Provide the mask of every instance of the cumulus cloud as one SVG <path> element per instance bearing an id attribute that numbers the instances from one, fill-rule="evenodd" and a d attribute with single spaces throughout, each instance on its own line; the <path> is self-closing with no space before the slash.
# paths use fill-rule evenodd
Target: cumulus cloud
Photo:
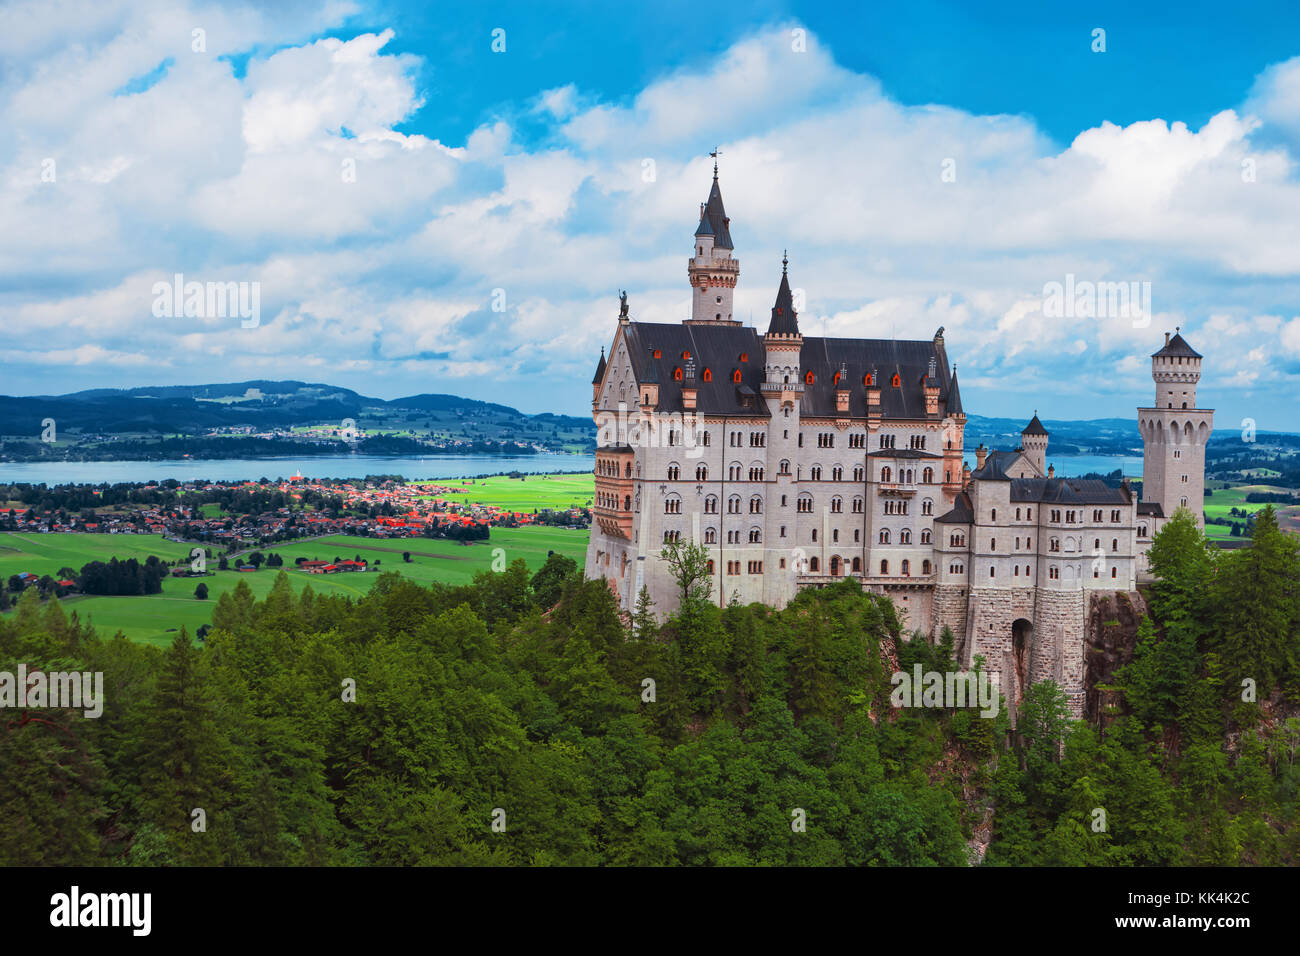
<path id="1" fill-rule="evenodd" d="M 874 78 L 839 65 L 825 39 L 809 34 L 801 50 L 791 23 L 761 29 L 703 65 L 671 71 L 619 103 L 572 84 L 539 91 L 514 114 L 546 129 L 526 147 L 506 116 L 487 121 L 460 144 L 400 131 L 406 121 L 439 108 L 418 83 L 420 58 L 391 52 L 393 31 L 342 33 L 350 5 L 324 5 L 283 16 L 273 6 L 84 4 L 57 18 L 32 5 L 0 39 L 0 121 L 16 132 L 0 149 L 0 304 L 13 316 L 6 391 L 33 391 L 61 363 L 68 377 L 119 385 L 283 374 L 345 384 L 385 396 L 443 389 L 580 414 L 590 365 L 613 333 L 617 289 L 627 288 L 638 319 L 677 322 L 690 307 L 683 260 L 713 171 L 707 149 L 721 143 L 722 186 L 742 267 L 736 314 L 764 326 L 788 248 L 792 282 L 805 292 L 804 327 L 810 334 L 928 338 L 942 324 L 971 410 L 1015 414 L 1032 390 L 1046 415 L 1122 414 L 1149 392 L 1147 357 L 1165 329 L 1179 324 L 1208 359 L 1203 394 L 1267 420 L 1278 394 L 1296 396 L 1300 322 L 1286 311 L 1300 291 L 1300 186 L 1293 172 L 1300 131 L 1300 58 L 1264 70 L 1243 104 L 1228 103 L 1199 129 L 1166 117 L 1080 131 L 1071 144 L 1055 144 L 1026 116 L 977 115 L 944 105 L 902 106 Z M 259 282 L 263 320 L 254 330 L 230 321 L 151 318 L 149 286 L 176 272 L 202 280 Z M 1146 327 L 1122 317 L 1080 318 L 1047 314 L 1044 287 L 1067 279 L 1151 283 L 1154 316 Z M 206 27 L 207 53 L 191 50 L 191 30 Z M 249 56 L 239 75 L 227 55 Z"/>

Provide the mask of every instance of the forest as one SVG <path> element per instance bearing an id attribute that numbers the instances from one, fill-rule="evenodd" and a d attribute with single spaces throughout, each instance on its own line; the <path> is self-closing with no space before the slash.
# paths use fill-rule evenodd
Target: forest
<path id="1" fill-rule="evenodd" d="M 893 708 L 890 675 L 898 670 L 956 671 L 951 634 L 933 643 L 905 631 L 890 600 L 862 591 L 853 579 L 802 594 L 786 608 L 713 605 L 685 580 L 683 607 L 660 624 L 646 598 L 626 617 L 601 581 L 584 581 L 574 561 L 555 554 L 531 577 L 521 559 L 462 586 L 418 585 L 389 572 L 361 599 L 294 593 L 283 571 L 265 600 L 255 602 L 245 583 L 220 598 L 202 644 L 182 632 L 166 650 L 94 633 L 53 599 L 42 605 L 31 588 L 0 625 L 0 669 L 103 672 L 105 701 L 98 720 L 74 710 L 12 709 L 0 715 L 0 865 L 300 865 L 935 866 L 1285 864 L 1300 863 L 1300 718 L 1300 554 L 1265 508 L 1249 548 L 1219 553 L 1183 512 L 1158 533 L 1150 555 L 1160 580 L 1145 594 L 1151 610 L 1113 687 L 1120 703 L 1095 724 L 1071 719 L 1062 693 L 1051 681 L 1032 685 L 1011 728 L 1005 706 L 990 720 L 969 708 Z"/>

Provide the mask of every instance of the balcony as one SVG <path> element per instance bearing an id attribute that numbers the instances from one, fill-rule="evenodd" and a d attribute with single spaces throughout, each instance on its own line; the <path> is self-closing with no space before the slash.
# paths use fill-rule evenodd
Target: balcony
<path id="1" fill-rule="evenodd" d="M 880 482 L 877 486 L 879 495 L 889 497 L 909 497 L 913 496 L 917 493 L 918 487 L 916 483 L 887 482 Z"/>
<path id="2" fill-rule="evenodd" d="M 715 272 L 739 273 L 739 259 L 710 257 L 696 257 L 692 258 L 690 267 L 694 270 L 707 270 Z"/>
<path id="3" fill-rule="evenodd" d="M 933 587 L 937 580 L 937 575 L 934 571 L 929 574 L 891 575 L 864 575 L 860 573 L 850 572 L 840 575 L 834 575 L 820 571 L 795 574 L 797 587 L 822 587 L 839 582 L 847 577 L 858 580 L 860 584 L 867 588 L 901 587 L 928 588 Z"/>
<path id="4" fill-rule="evenodd" d="M 592 511 L 593 519 L 601 530 L 606 535 L 618 537 L 631 541 L 633 522 L 633 511 L 620 509 L 613 509 L 601 506 L 593 506 Z"/>

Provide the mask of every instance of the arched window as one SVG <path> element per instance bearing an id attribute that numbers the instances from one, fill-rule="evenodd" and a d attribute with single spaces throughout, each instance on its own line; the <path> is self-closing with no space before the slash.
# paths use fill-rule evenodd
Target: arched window
<path id="1" fill-rule="evenodd" d="M 814 556 L 809 559 L 809 570 L 815 574 L 819 569 L 819 563 L 818 558 Z"/>
<path id="2" fill-rule="evenodd" d="M 933 483 L 934 471 L 932 467 L 926 467 L 923 471 L 923 482 L 927 484 Z"/>
<path id="3" fill-rule="evenodd" d="M 1112 543 L 1112 552 L 1118 552 L 1118 540 L 1113 538 Z"/>
<path id="4" fill-rule="evenodd" d="M 921 544 L 931 544 L 931 529 L 922 529 L 920 538 Z"/>
<path id="5" fill-rule="evenodd" d="M 901 563 L 901 574 L 904 576 L 910 576 L 910 564 L 909 560 L 905 559 Z"/>
<path id="6" fill-rule="evenodd" d="M 718 507 L 718 497 L 711 495 L 705 498 L 704 509 L 704 513 L 717 513 Z"/>
<path id="7" fill-rule="evenodd" d="M 852 573 L 861 573 L 861 559 L 858 557 L 854 557 L 852 560 Z"/>
<path id="8" fill-rule="evenodd" d="M 696 474 L 696 479 L 700 481 L 707 480 L 708 474 L 707 465 L 701 464 L 697 465 Z"/>
<path id="9" fill-rule="evenodd" d="M 881 471 L 881 483 L 890 483 L 892 480 L 892 469 L 888 466 L 884 466 Z"/>
<path id="10" fill-rule="evenodd" d="M 888 560 L 882 560 L 880 564 L 880 575 L 888 575 L 889 571 L 889 564 Z"/>
<path id="11" fill-rule="evenodd" d="M 879 534 L 879 543 L 884 544 L 890 544 L 890 533 L 889 529 L 882 529 Z"/>
<path id="12" fill-rule="evenodd" d="M 702 373 L 702 382 L 708 383 L 712 381 L 712 374 L 710 369 L 706 367 Z"/>
<path id="13" fill-rule="evenodd" d="M 674 368 L 673 377 L 675 381 L 682 381 L 683 375 L 682 370 L 680 366 Z"/>
<path id="14" fill-rule="evenodd" d="M 667 475 L 668 480 L 673 481 L 679 480 L 680 476 L 680 467 L 675 463 L 673 463 L 668 466 Z"/>
<path id="15" fill-rule="evenodd" d="M 922 574 L 927 576 L 931 574 L 932 568 L 931 561 L 928 559 L 924 559 L 922 565 Z"/>
<path id="16" fill-rule="evenodd" d="M 704 537 L 705 543 L 709 544 L 716 543 L 716 539 L 717 533 L 715 528 L 708 528 L 705 530 Z"/>

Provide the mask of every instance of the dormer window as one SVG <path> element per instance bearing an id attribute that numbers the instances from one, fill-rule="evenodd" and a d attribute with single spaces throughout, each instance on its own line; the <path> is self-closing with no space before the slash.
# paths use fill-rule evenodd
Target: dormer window
<path id="1" fill-rule="evenodd" d="M 739 354 L 739 362 L 744 363 L 748 361 L 748 355 L 745 351 Z"/>
<path id="2" fill-rule="evenodd" d="M 734 369 L 732 375 L 732 379 L 733 383 L 741 383 L 741 371 L 738 369 Z"/>
<path id="3" fill-rule="evenodd" d="M 657 359 L 661 358 L 662 356 L 661 350 L 655 349 L 653 352 L 653 357 Z"/>
<path id="4" fill-rule="evenodd" d="M 814 384 L 815 377 L 813 371 L 806 372 L 805 382 L 808 386 Z"/>
<path id="5" fill-rule="evenodd" d="M 900 377 L 896 372 L 891 380 L 892 387 L 896 388 L 900 387 Z"/>
<path id="6" fill-rule="evenodd" d="M 837 370 L 833 377 L 833 385 L 838 386 L 841 378 L 841 374 Z"/>
<path id="7" fill-rule="evenodd" d="M 712 374 L 710 369 L 706 367 L 702 373 L 702 381 L 707 383 L 712 381 Z"/>
<path id="8" fill-rule="evenodd" d="M 686 361 L 690 359 L 691 355 L 689 351 L 683 351 L 681 356 L 683 361 Z"/>
<path id="9" fill-rule="evenodd" d="M 865 387 L 874 387 L 874 379 L 873 374 L 869 373 L 864 376 L 863 383 Z"/>
<path id="10" fill-rule="evenodd" d="M 683 375 L 681 367 L 674 367 L 673 375 L 674 381 L 682 381 Z"/>

